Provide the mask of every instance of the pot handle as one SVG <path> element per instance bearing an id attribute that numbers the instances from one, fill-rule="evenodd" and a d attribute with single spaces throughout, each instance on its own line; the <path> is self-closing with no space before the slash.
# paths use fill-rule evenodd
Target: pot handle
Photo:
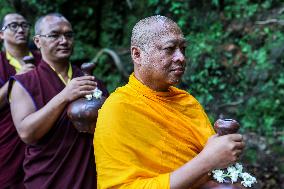
<path id="1" fill-rule="evenodd" d="M 26 64 L 34 64 L 35 62 L 35 61 L 34 57 L 30 56 L 26 56 L 22 58 L 23 62 Z"/>
<path id="2" fill-rule="evenodd" d="M 94 63 L 88 62 L 87 63 L 83 63 L 81 66 L 81 70 L 83 71 L 84 75 L 92 75 L 92 73 L 96 65 Z"/>

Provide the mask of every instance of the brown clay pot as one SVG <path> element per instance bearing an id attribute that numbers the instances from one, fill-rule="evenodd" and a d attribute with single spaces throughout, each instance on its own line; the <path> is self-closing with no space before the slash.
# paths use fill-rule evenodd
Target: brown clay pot
<path id="1" fill-rule="evenodd" d="M 234 184 L 228 183 L 218 183 L 214 181 L 210 180 L 212 181 L 209 181 L 200 187 L 200 189 L 245 189 L 245 187 L 244 187 L 239 183 Z"/>
<path id="2" fill-rule="evenodd" d="M 102 98 L 98 99 L 93 98 L 92 100 L 88 100 L 85 98 L 81 98 L 73 102 L 68 106 L 67 113 L 68 116 L 77 130 L 80 132 L 85 132 L 93 134 L 95 129 L 97 117 L 98 115 L 98 110 L 100 109 L 106 98 L 102 96 Z"/>
<path id="3" fill-rule="evenodd" d="M 238 122 L 236 120 L 232 119 L 218 119 L 214 124 L 214 128 L 217 133 L 221 136 L 223 135 L 236 133 L 239 130 L 240 126 Z M 225 183 L 218 183 L 217 181 L 211 180 L 210 180 L 201 187 L 200 189 L 244 189 L 246 188 L 239 183 L 230 184 L 232 183 L 225 181 Z"/>
<path id="4" fill-rule="evenodd" d="M 235 120 L 231 119 L 218 119 L 214 124 L 214 128 L 216 132 L 220 135 L 232 134 L 237 132 L 238 131 L 240 127 L 239 123 Z"/>
<path id="5" fill-rule="evenodd" d="M 79 132 L 85 132 L 93 134 L 95 129 L 97 117 L 98 115 L 98 111 L 101 107 L 106 99 L 107 98 L 103 96 L 99 99 L 93 98 L 91 100 L 87 100 L 85 97 L 81 98 L 78 99 L 69 104 L 68 108 L 67 109 L 67 114 L 70 119 L 75 127 Z M 82 64 L 81 68 L 85 75 L 91 75 L 93 68 L 94 70 L 95 64 L 91 63 L 85 63 L 83 64 Z"/>

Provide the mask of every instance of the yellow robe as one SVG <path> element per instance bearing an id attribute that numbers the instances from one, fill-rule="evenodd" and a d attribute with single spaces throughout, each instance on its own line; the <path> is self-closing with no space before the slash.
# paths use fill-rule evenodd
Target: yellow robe
<path id="1" fill-rule="evenodd" d="M 185 91 L 172 87 L 169 88 L 169 92 L 155 92 L 137 80 L 132 73 L 129 79 L 129 83 L 123 87 L 119 88 L 108 98 L 99 112 L 94 139 L 94 147 L 98 178 L 98 189 L 114 188 L 133 189 L 170 189 L 170 181 L 169 177 L 170 173 L 186 163 L 196 156 L 203 148 L 208 138 L 215 133 L 203 109 L 196 99 Z"/>

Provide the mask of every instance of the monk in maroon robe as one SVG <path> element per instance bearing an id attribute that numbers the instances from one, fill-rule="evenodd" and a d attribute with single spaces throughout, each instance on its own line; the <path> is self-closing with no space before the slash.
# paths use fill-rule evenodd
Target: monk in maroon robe
<path id="1" fill-rule="evenodd" d="M 0 171 L 0 188 L 12 188 L 19 189 L 24 188 L 23 183 L 24 174 L 23 169 L 23 163 L 25 148 L 25 144 L 20 139 L 15 128 L 11 115 L 9 103 L 7 98 L 8 82 L 10 76 L 22 74 L 33 69 L 35 65 L 29 64 L 25 64 L 22 60 L 23 56 L 32 55 L 35 60 L 35 64 L 39 62 L 41 58 L 39 52 L 30 52 L 27 45 L 28 41 L 29 25 L 24 17 L 18 14 L 14 13 L 12 14 L 7 14 L 2 21 L 0 36 L 4 43 L 4 47 L 5 51 L 0 52 Z"/>
<path id="2" fill-rule="evenodd" d="M 59 14 L 54 13 L 41 17 L 36 23 L 35 30 L 36 34 L 34 38 L 36 46 L 40 49 L 43 59 L 39 66 L 32 71 L 26 74 L 13 77 L 14 84 L 11 90 L 11 110 L 14 122 L 20 136 L 27 144 L 27 149 L 24 164 L 25 178 L 24 182 L 27 189 L 92 189 L 96 188 L 96 174 L 92 140 L 94 135 L 85 133 L 79 133 L 74 127 L 66 114 L 66 107 L 71 101 L 91 93 L 97 85 L 102 84 L 92 76 L 83 76 L 83 73 L 75 67 L 70 65 L 69 60 L 72 53 L 73 41 L 73 34 L 71 25 L 66 18 Z M 107 91 L 103 91 L 103 95 L 107 96 Z"/>

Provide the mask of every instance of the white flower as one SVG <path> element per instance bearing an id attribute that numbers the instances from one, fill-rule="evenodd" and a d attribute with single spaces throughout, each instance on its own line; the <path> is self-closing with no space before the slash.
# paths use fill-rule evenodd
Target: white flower
<path id="1" fill-rule="evenodd" d="M 219 170 L 214 170 L 211 172 L 215 175 L 223 175 L 224 171 L 222 170 L 221 170 L 217 169 Z"/>
<path id="2" fill-rule="evenodd" d="M 237 169 L 235 167 L 231 166 L 227 168 L 228 173 L 233 173 L 237 171 Z"/>
<path id="3" fill-rule="evenodd" d="M 218 182 L 223 183 L 224 181 L 224 174 L 223 170 L 214 170 L 213 172 L 212 170 L 213 175 L 213 179 L 214 177 Z"/>
<path id="4" fill-rule="evenodd" d="M 255 177 L 251 176 L 250 174 L 245 172 L 246 173 L 242 173 L 241 176 L 243 180 L 242 182 L 241 180 L 241 184 L 242 184 L 246 187 L 251 187 L 251 185 L 257 182 Z"/>
<path id="5" fill-rule="evenodd" d="M 231 181 L 232 183 L 237 182 L 239 174 L 239 173 L 235 171 L 236 172 L 231 172 L 230 175 Z"/>
<path id="6" fill-rule="evenodd" d="M 102 96 L 102 91 L 100 89 L 96 88 L 95 88 L 91 94 L 85 95 L 85 98 L 87 98 L 87 100 L 92 100 L 93 97 L 97 99 L 100 99 Z"/>
<path id="7" fill-rule="evenodd" d="M 102 91 L 100 89 L 96 88 L 95 88 L 93 92 L 93 98 L 94 96 L 97 100 L 98 99 L 102 97 Z"/>
<path id="8" fill-rule="evenodd" d="M 242 173 L 243 169 L 243 166 L 241 164 L 237 163 L 236 162 L 235 166 L 239 173 Z"/>
<path id="9" fill-rule="evenodd" d="M 257 182 L 255 177 L 251 176 L 250 174 L 245 172 L 243 174 L 243 167 L 241 164 L 237 163 L 233 166 L 231 166 L 226 169 L 226 171 L 224 170 L 214 170 L 212 171 L 213 175 L 213 178 L 217 180 L 218 182 L 223 183 L 225 179 L 225 178 L 229 178 L 231 182 L 232 183 L 237 182 L 239 177 L 241 180 L 242 178 L 241 184 L 246 187 L 251 187 L 252 185 L 253 184 Z"/>
<path id="10" fill-rule="evenodd" d="M 93 97 L 93 95 L 91 94 L 87 94 L 89 95 L 85 95 L 85 97 L 87 100 L 91 100 Z"/>

